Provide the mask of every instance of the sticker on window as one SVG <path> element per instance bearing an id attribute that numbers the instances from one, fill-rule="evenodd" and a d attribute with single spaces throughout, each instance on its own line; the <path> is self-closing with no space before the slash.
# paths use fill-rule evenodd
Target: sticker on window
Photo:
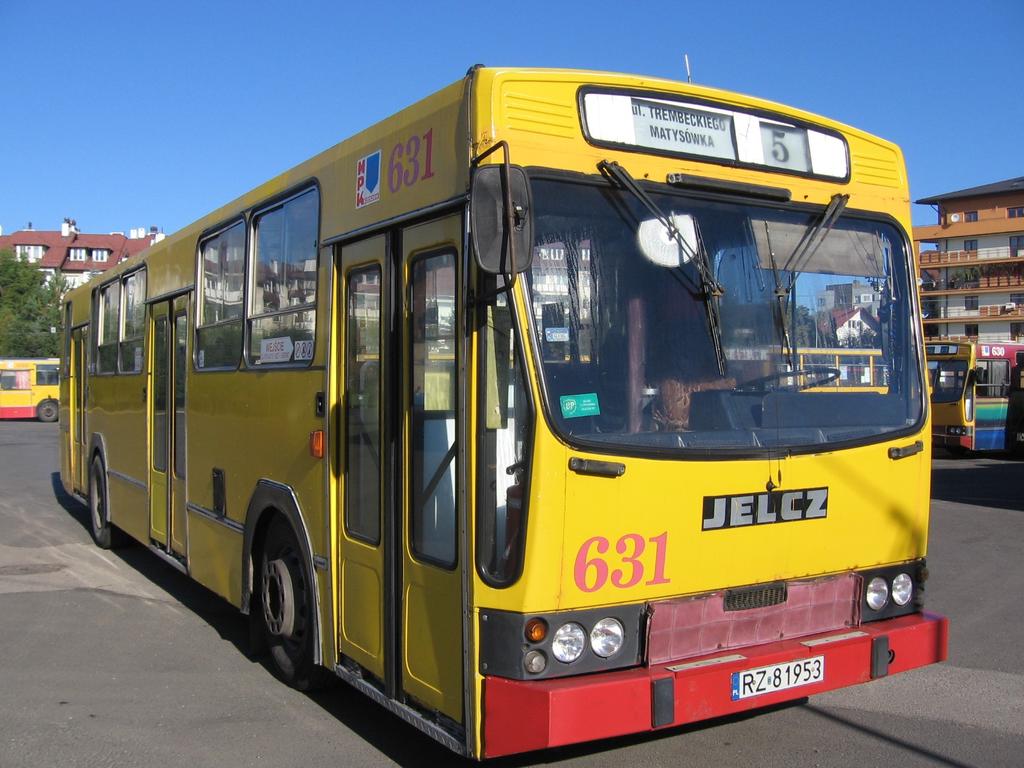
<path id="1" fill-rule="evenodd" d="M 297 361 L 304 361 L 312 359 L 314 350 L 314 342 L 311 340 L 301 340 L 294 343 L 294 359 Z"/>
<path id="2" fill-rule="evenodd" d="M 570 339 L 569 327 L 549 327 L 545 329 L 545 338 L 547 342 L 568 342 Z"/>
<path id="3" fill-rule="evenodd" d="M 597 393 L 588 393 L 584 394 L 563 396 L 560 397 L 560 405 L 563 418 L 576 418 L 600 415 L 600 409 L 598 397 Z"/>
<path id="4" fill-rule="evenodd" d="M 265 338 L 260 341 L 260 357 L 259 362 L 264 364 L 290 362 L 293 350 L 293 344 L 290 337 L 279 337 L 275 338 Z"/>

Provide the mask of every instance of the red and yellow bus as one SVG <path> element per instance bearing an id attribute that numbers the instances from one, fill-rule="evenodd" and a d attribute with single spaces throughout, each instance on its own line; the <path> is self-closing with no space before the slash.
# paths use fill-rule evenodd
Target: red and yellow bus
<path id="1" fill-rule="evenodd" d="M 0 358 L 0 419 L 37 419 L 44 422 L 52 422 L 58 419 L 59 375 L 60 361 L 56 358 Z"/>
<path id="2" fill-rule="evenodd" d="M 336 676 L 460 754 L 482 758 L 683 725 L 889 676 L 946 658 L 947 621 L 923 610 L 931 448 L 924 355 L 909 240 L 909 195 L 902 154 L 893 144 L 804 111 L 721 90 L 633 75 L 553 70 L 473 68 L 465 78 L 267 182 L 71 293 L 66 304 L 64 485 L 89 503 L 94 537 L 101 547 L 133 539 L 242 610 L 281 678 L 302 689 Z"/>
<path id="3" fill-rule="evenodd" d="M 995 341 L 991 342 L 952 342 L 926 345 L 933 414 L 933 443 L 953 453 L 962 454 L 968 451 L 1012 451 L 1024 449 L 1024 343 Z"/>

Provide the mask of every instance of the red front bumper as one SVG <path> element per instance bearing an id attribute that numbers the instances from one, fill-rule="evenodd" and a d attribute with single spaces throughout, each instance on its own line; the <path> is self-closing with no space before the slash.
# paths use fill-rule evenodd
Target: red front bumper
<path id="1" fill-rule="evenodd" d="M 554 680 L 518 681 L 489 677 L 484 682 L 484 757 L 492 757 L 670 727 L 746 711 L 872 680 L 872 649 L 877 637 L 888 639 L 888 665 L 882 674 L 893 674 L 947 659 L 948 620 L 944 617 L 925 613 L 867 624 L 852 630 L 841 630 L 686 659 L 677 672 L 670 669 L 674 663 Z M 823 681 L 736 701 L 732 700 L 732 672 L 824 655 L 826 673 Z M 715 664 L 715 658 L 742 656 Z M 816 643 L 822 639 L 845 637 L 832 642 Z M 654 694 L 656 684 L 660 692 L 657 707 Z"/>

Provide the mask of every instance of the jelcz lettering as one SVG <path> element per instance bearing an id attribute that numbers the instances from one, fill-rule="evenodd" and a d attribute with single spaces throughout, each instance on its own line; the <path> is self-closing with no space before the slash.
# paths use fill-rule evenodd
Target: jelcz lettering
<path id="1" fill-rule="evenodd" d="M 726 496 L 704 497 L 703 504 L 702 530 L 711 530 L 827 518 L 828 487 Z"/>

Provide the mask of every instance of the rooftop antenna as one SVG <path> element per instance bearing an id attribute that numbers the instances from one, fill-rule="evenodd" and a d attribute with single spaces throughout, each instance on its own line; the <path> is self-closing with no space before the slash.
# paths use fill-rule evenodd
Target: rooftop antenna
<path id="1" fill-rule="evenodd" d="M 692 78 L 690 62 L 688 54 L 684 52 L 684 59 L 687 77 L 687 82 L 692 84 Z"/>

